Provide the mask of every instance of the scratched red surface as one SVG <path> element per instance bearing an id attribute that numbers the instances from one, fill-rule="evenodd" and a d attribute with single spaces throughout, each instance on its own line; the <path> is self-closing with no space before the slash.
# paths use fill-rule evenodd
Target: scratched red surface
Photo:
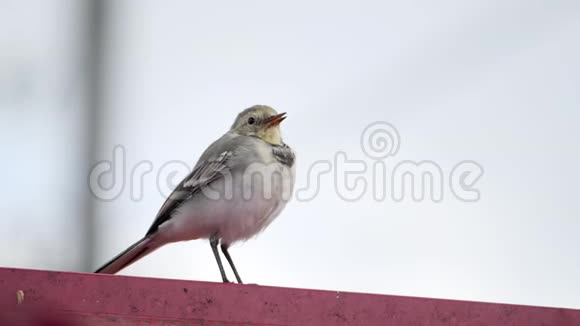
<path id="1" fill-rule="evenodd" d="M 0 268 L 0 325 L 228 325 L 388 325 L 467 325 L 580 326 L 580 310 L 447 300 L 273 287 L 253 285 L 243 285 L 75 273 Z M 18 291 L 24 294 L 18 301 Z"/>

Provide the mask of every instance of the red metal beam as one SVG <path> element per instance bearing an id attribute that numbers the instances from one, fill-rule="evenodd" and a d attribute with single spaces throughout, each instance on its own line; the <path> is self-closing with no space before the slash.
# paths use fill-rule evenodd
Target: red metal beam
<path id="1" fill-rule="evenodd" d="M 318 326 L 335 325 L 476 325 L 571 326 L 580 325 L 580 310 L 408 297 L 284 288 L 253 285 L 243 285 L 91 274 L 0 268 L 0 325 L 75 325 L 79 324 L 118 325 L 314 325 Z"/>

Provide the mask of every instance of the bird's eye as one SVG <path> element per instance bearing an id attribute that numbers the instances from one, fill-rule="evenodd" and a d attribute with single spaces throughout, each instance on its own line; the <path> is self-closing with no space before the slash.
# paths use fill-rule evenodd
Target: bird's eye
<path id="1" fill-rule="evenodd" d="M 249 117 L 247 122 L 249 123 L 247 124 L 253 125 L 255 123 L 256 119 L 253 117 Z"/>

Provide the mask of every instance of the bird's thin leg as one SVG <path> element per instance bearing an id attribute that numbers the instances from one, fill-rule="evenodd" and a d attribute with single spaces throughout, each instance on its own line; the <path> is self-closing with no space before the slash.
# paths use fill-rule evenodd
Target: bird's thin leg
<path id="1" fill-rule="evenodd" d="M 243 283 L 239 275 L 231 257 L 228 251 L 228 245 L 222 243 L 221 245 L 221 249 L 228 262 L 232 269 L 239 284 L 243 284 Z"/>
<path id="2" fill-rule="evenodd" d="M 210 244 L 216 260 L 224 283 L 229 283 L 229 281 L 226 276 L 217 247 L 219 240 L 219 238 L 215 235 L 213 235 L 210 239 Z"/>

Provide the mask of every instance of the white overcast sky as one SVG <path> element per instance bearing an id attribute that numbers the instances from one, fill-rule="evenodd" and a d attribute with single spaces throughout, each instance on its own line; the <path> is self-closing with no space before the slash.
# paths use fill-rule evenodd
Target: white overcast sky
<path id="1" fill-rule="evenodd" d="M 297 151 L 297 188 L 305 185 L 309 165 L 320 160 L 333 160 L 337 152 L 344 151 L 349 159 L 373 162 L 361 149 L 360 138 L 366 125 L 383 120 L 395 126 L 400 136 L 400 151 L 386 161 L 388 167 L 405 160 L 437 162 L 447 179 L 454 165 L 463 160 L 475 160 L 486 171 L 477 184 L 482 199 L 472 204 L 457 200 L 445 183 L 442 202 L 376 201 L 370 192 L 354 203 L 339 198 L 331 175 L 322 176 L 320 192 L 311 202 L 292 201 L 265 233 L 230 251 L 245 282 L 269 285 L 580 308 L 580 208 L 577 198 L 580 179 L 578 146 L 580 115 L 580 1 L 555 1 L 322 1 L 205 3 L 186 1 L 134 1 L 112 1 L 105 45 L 104 131 L 98 157 L 108 161 L 116 144 L 126 148 L 128 171 L 139 161 L 150 161 L 156 174 L 167 161 L 181 160 L 192 166 L 207 145 L 226 131 L 239 111 L 253 104 L 268 104 L 290 116 L 283 124 L 283 139 Z M 0 51 L 0 129 L 3 226 L 0 230 L 0 265 L 72 270 L 79 238 L 74 232 L 79 197 L 88 190 L 85 176 L 77 177 L 82 130 L 73 124 L 82 117 L 76 86 L 79 71 L 71 71 L 78 21 L 67 1 L 44 4 L 0 0 Z M 144 178 L 144 199 L 133 201 L 127 188 L 116 201 L 97 202 L 99 232 L 98 266 L 144 235 L 163 200 L 152 174 Z M 220 281 L 219 273 L 207 241 L 171 244 L 122 272 L 129 275 Z"/>

